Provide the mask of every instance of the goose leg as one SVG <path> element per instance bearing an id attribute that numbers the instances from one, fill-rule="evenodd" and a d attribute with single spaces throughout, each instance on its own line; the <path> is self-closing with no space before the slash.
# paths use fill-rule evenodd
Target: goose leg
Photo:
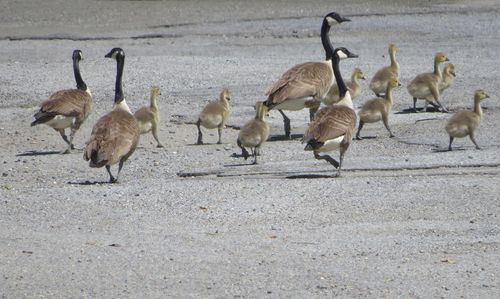
<path id="1" fill-rule="evenodd" d="M 448 150 L 451 151 L 452 151 L 452 143 L 454 139 L 454 137 L 450 136 L 449 141 L 449 145 Z"/>
<path id="2" fill-rule="evenodd" d="M 221 144 L 222 143 L 221 140 L 222 129 L 224 125 L 223 124 L 219 126 L 218 129 L 218 139 L 217 144 Z"/>
<path id="3" fill-rule="evenodd" d="M 335 160 L 335 159 L 328 155 L 326 155 L 320 156 L 318 152 L 314 151 L 314 157 L 319 160 L 325 160 L 335 167 L 335 168 L 339 168 L 339 162 Z"/>
<path id="4" fill-rule="evenodd" d="M 58 132 L 59 132 L 64 141 L 65 141 L 69 146 L 70 142 L 65 134 L 65 133 L 64 129 L 54 129 Z"/>
<path id="5" fill-rule="evenodd" d="M 158 129 L 157 126 L 154 124 L 153 123 L 152 132 L 154 138 L 157 142 L 157 146 L 158 148 L 162 148 L 164 147 L 160 142 L 158 136 L 158 131 L 157 133 Z"/>
<path id="6" fill-rule="evenodd" d="M 241 156 L 243 156 L 246 161 L 249 156 L 249 153 L 248 152 L 242 145 L 240 140 L 238 138 L 237 143 L 237 145 L 241 148 L 242 152 Z"/>
<path id="7" fill-rule="evenodd" d="M 253 165 L 254 163 L 254 165 L 257 164 L 257 152 L 256 148 L 251 148 L 252 154 L 254 157 Z"/>
<path id="8" fill-rule="evenodd" d="M 362 129 L 364 125 L 364 122 L 360 120 L 357 133 L 356 134 L 356 138 L 357 140 L 361 140 L 364 138 L 360 137 L 361 128 Z"/>
<path id="9" fill-rule="evenodd" d="M 418 113 L 418 111 L 416 107 L 417 98 L 415 97 L 413 97 L 413 109 L 415 113 Z"/>
<path id="10" fill-rule="evenodd" d="M 108 173 L 110 177 L 109 183 L 115 183 L 116 181 L 116 180 L 113 176 L 111 172 L 110 167 L 111 166 L 107 165 L 105 166 Z"/>
<path id="11" fill-rule="evenodd" d="M 120 172 L 123 166 L 124 162 L 122 159 L 119 163 L 119 165 L 117 175 L 115 181 L 113 183 L 119 182 L 118 181 L 118 177 L 119 179 Z"/>
<path id="12" fill-rule="evenodd" d="M 480 150 L 481 149 L 477 143 L 475 139 L 473 131 L 472 133 L 471 131 L 470 135 L 469 135 L 471 140 L 474 144 L 476 148 L 476 149 Z"/>
<path id="13" fill-rule="evenodd" d="M 388 123 L 388 115 L 383 115 L 382 118 L 384 125 L 390 134 L 389 138 L 390 137 L 391 138 L 395 137 L 391 131 Z"/>
<path id="14" fill-rule="evenodd" d="M 203 144 L 202 137 L 203 136 L 201 131 L 200 124 L 201 126 L 201 121 L 198 119 L 197 123 L 196 123 L 198 131 L 198 136 L 197 143 L 198 145 L 202 145 Z"/>
<path id="15" fill-rule="evenodd" d="M 282 110 L 278 110 L 282 116 L 283 117 L 284 125 L 285 135 L 289 140 L 290 138 L 290 129 L 291 131 L 290 123 L 290 119 L 286 116 Z"/>

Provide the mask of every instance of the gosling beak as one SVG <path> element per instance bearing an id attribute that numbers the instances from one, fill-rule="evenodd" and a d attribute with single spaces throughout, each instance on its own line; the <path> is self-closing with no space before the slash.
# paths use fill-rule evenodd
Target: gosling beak
<path id="1" fill-rule="evenodd" d="M 398 86 L 397 84 L 398 87 L 402 86 L 398 81 Z"/>
<path id="2" fill-rule="evenodd" d="M 446 58 L 445 61 L 450 61 L 449 58 Z"/>
<path id="3" fill-rule="evenodd" d="M 366 80 L 366 79 L 363 75 L 361 78 L 362 80 Z"/>
<path id="4" fill-rule="evenodd" d="M 450 72 L 450 74 L 455 77 L 456 77 L 456 76 L 455 72 Z"/>

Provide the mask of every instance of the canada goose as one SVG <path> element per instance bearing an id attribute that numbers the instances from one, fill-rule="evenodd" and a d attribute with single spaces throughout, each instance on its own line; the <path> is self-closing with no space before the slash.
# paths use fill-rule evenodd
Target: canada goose
<path id="1" fill-rule="evenodd" d="M 352 74 L 351 78 L 351 82 L 347 82 L 347 87 L 351 94 L 351 99 L 353 100 L 358 97 L 361 92 L 361 85 L 359 81 L 360 79 L 365 80 L 364 75 L 360 68 L 355 68 Z M 333 84 L 322 102 L 326 105 L 331 105 L 338 102 L 340 100 L 339 95 L 339 90 L 337 84 Z"/>
<path id="2" fill-rule="evenodd" d="M 490 97 L 482 90 L 476 90 L 474 96 L 474 107 L 473 111 L 461 111 L 456 113 L 449 119 L 445 128 L 450 137 L 448 150 L 451 151 L 454 138 L 462 138 L 468 135 L 474 144 L 476 149 L 480 149 L 474 137 L 474 131 L 479 127 L 483 113 L 480 105 L 481 101 Z"/>
<path id="3" fill-rule="evenodd" d="M 249 154 L 245 147 L 251 148 L 252 155 L 254 156 L 254 160 L 253 164 L 257 164 L 257 156 L 259 152 L 261 145 L 266 141 L 269 136 L 269 127 L 265 120 L 268 110 L 267 106 L 264 105 L 263 102 L 258 101 L 256 104 L 256 114 L 255 118 L 244 125 L 241 129 L 239 133 L 237 141 L 237 145 L 242 149 L 242 154 L 246 161 L 247 157 L 248 159 Z"/>
<path id="4" fill-rule="evenodd" d="M 439 83 L 439 88 L 440 96 L 443 92 L 443 91 L 450 87 L 454 82 L 454 77 L 456 77 L 454 64 L 453 66 L 452 62 L 445 65 L 445 66 L 442 73 L 442 79 Z M 425 109 L 426 113 L 427 111 L 428 104 L 432 104 L 435 108 L 439 107 L 433 102 L 433 98 L 434 97 L 430 96 L 426 99 L 425 105 Z"/>
<path id="5" fill-rule="evenodd" d="M 365 123 L 373 123 L 382 120 L 386 129 L 389 131 L 391 139 L 394 136 L 390 129 L 388 122 L 389 115 L 393 104 L 392 94 L 392 90 L 397 87 L 402 85 L 394 78 L 387 81 L 387 87 L 385 93 L 385 98 L 375 98 L 368 101 L 364 104 L 358 114 L 360 118 L 358 130 L 356 136 L 356 140 L 361 140 L 360 133 L 362 128 Z"/>
<path id="6" fill-rule="evenodd" d="M 30 125 L 33 126 L 40 124 L 45 124 L 53 128 L 58 131 L 63 139 L 68 145 L 67 149 L 61 153 L 68 153 L 74 148 L 73 143 L 73 139 L 76 132 L 91 112 L 92 106 L 92 96 L 87 86 L 81 76 L 79 66 L 79 61 L 84 59 L 80 50 L 74 50 L 72 55 L 74 76 L 77 84 L 77 89 L 60 90 L 54 93 L 46 100 L 40 104 L 40 110 L 34 115 L 35 119 Z M 65 133 L 65 128 L 70 128 L 71 130 L 69 141 Z"/>
<path id="7" fill-rule="evenodd" d="M 417 99 L 430 99 L 438 104 L 441 108 L 443 112 L 447 112 L 447 110 L 439 101 L 440 94 L 439 89 L 439 84 L 442 78 L 442 74 L 439 66 L 442 62 L 449 61 L 443 52 L 438 52 L 435 56 L 434 63 L 434 73 L 425 73 L 417 75 L 410 83 L 407 87 L 408 91 L 413 98 L 413 107 L 415 112 L 418 112 L 416 108 L 416 103 Z"/>
<path id="8" fill-rule="evenodd" d="M 202 134 L 201 130 L 200 125 L 208 129 L 218 128 L 218 140 L 217 144 L 221 144 L 221 133 L 229 116 L 230 112 L 230 107 L 229 103 L 230 99 L 230 94 L 227 88 L 224 88 L 220 94 L 218 101 L 209 102 L 204 108 L 200 115 L 196 124 L 198 129 L 198 137 L 197 144 L 199 145 L 203 144 L 202 138 Z"/>
<path id="9" fill-rule="evenodd" d="M 338 168 L 337 176 L 339 177 L 344 155 L 350 145 L 356 124 L 356 116 L 350 94 L 342 78 L 339 68 L 339 61 L 342 56 L 347 57 L 356 57 L 358 56 L 350 52 L 344 48 L 338 48 L 334 51 L 333 60 L 333 70 L 339 89 L 341 101 L 337 104 L 325 107 L 320 109 L 306 131 L 303 140 L 306 144 L 304 150 L 308 151 L 312 150 L 316 159 L 321 160 L 326 160 L 336 168 Z M 329 155 L 319 155 L 320 152 L 332 151 L 337 149 L 340 151 L 340 159 L 337 161 Z"/>
<path id="10" fill-rule="evenodd" d="M 154 85 L 151 90 L 150 101 L 150 107 L 143 107 L 136 111 L 134 115 L 138 122 L 139 126 L 139 130 L 140 134 L 151 132 L 154 138 L 157 142 L 157 147 L 162 148 L 163 146 L 160 142 L 158 138 L 158 129 L 160 122 L 160 115 L 157 103 L 157 98 L 161 93 L 160 88 Z"/>
<path id="11" fill-rule="evenodd" d="M 333 83 L 334 79 L 331 60 L 333 55 L 334 50 L 331 44 L 328 34 L 332 25 L 350 20 L 345 18 L 334 12 L 331 12 L 324 17 L 321 30 L 321 39 L 326 55 L 326 60 L 319 62 L 308 62 L 296 65 L 284 73 L 279 80 L 274 83 L 266 92 L 268 98 L 264 104 L 270 109 L 277 109 L 283 117 L 285 134 L 287 138 L 290 138 L 290 119 L 284 114 L 282 110 L 289 110 L 294 111 L 301 110 L 307 107 L 310 109 L 310 119 L 312 120 L 314 114 Z"/>
<path id="12" fill-rule="evenodd" d="M 394 79 L 398 80 L 399 78 L 400 68 L 399 64 L 396 60 L 396 55 L 397 49 L 394 44 L 390 44 L 388 50 L 390 57 L 391 64 L 378 70 L 373 77 L 370 83 L 370 89 L 375 93 L 377 97 L 381 97 L 380 95 L 385 92 L 387 88 L 387 84 L 390 79 Z"/>
<path id="13" fill-rule="evenodd" d="M 110 178 L 110 183 L 114 183 L 118 181 L 120 172 L 124 163 L 132 154 L 135 150 L 139 140 L 139 125 L 135 118 L 132 114 L 125 100 L 122 87 L 122 78 L 125 59 L 125 52 L 120 48 L 114 48 L 104 57 L 116 59 L 117 65 L 117 73 L 116 78 L 114 106 L 110 112 L 100 118 L 94 126 L 84 152 L 84 160 L 89 161 L 89 166 L 98 168 L 105 166 Z M 117 175 L 115 179 L 110 171 L 110 167 L 119 162 Z"/>

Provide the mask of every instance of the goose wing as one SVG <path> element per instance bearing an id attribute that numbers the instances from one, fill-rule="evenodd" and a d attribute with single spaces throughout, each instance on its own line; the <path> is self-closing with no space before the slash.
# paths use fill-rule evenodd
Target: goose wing
<path id="1" fill-rule="evenodd" d="M 51 95 L 48 99 L 41 103 L 40 108 L 40 112 L 56 115 L 60 115 L 77 117 L 81 116 L 86 115 L 90 112 L 92 99 L 90 95 L 86 92 L 81 90 L 75 89 L 71 89 L 69 90 L 62 90 L 55 93 Z"/>
<path id="2" fill-rule="evenodd" d="M 325 142 L 328 140 L 343 136 L 349 141 L 352 137 L 352 132 L 354 131 L 356 123 L 356 114 L 351 108 L 343 106 L 334 105 L 334 106 L 325 107 L 316 113 L 314 119 L 310 124 L 304 135 L 303 141 L 306 143 L 313 139 L 319 142 Z"/>
<path id="3" fill-rule="evenodd" d="M 328 65 L 328 62 L 306 62 L 308 63 L 299 64 L 293 67 L 283 74 L 281 78 L 270 87 L 268 89 L 266 93 L 272 103 L 267 103 L 276 105 L 281 103 L 290 98 L 301 98 L 311 96 L 315 96 L 323 91 L 327 92 L 332 82 L 332 72 Z"/>

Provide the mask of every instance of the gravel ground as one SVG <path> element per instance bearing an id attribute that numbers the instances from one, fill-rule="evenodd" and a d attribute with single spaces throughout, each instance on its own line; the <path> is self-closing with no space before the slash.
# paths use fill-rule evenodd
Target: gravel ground
<path id="1" fill-rule="evenodd" d="M 42 2 L 5 0 L 0 3 L 0 241 L 0 298 L 127 297 L 235 298 L 290 297 L 303 298 L 352 297 L 500 298 L 500 286 L 500 179 L 500 109 L 499 92 L 500 4 L 496 1 L 341 1 L 232 1 L 46 1 Z M 394 91 L 394 112 L 389 119 L 396 138 L 390 139 L 381 123 L 364 126 L 363 135 L 372 137 L 352 144 L 345 158 L 343 177 L 332 178 L 333 167 L 303 151 L 299 140 L 308 123 L 308 111 L 289 113 L 295 140 L 279 140 L 283 132 L 281 115 L 270 112 L 271 140 L 264 145 L 258 166 L 231 155 L 239 152 L 235 143 L 238 127 L 253 117 L 255 100 L 265 100 L 264 90 L 288 68 L 299 62 L 324 59 L 318 32 L 324 14 L 334 10 L 353 19 L 331 30 L 334 46 L 346 46 L 360 57 L 340 63 L 346 80 L 354 67 L 360 67 L 368 79 L 354 105 L 358 107 L 374 96 L 368 90 L 368 81 L 378 68 L 388 64 L 387 44 L 397 44 L 403 86 L 419 73 L 431 71 L 434 53 L 444 51 L 456 67 L 456 84 L 444 93 L 442 101 L 452 112 L 471 108 L 474 89 L 482 88 L 492 97 L 484 102 L 485 114 L 476 138 L 483 150 L 475 150 L 469 139 L 455 140 L 456 151 L 446 152 L 448 139 L 444 126 L 450 114 L 405 112 L 413 104 L 405 86 Z M 151 85 L 159 85 L 163 91 L 159 101 L 162 118 L 160 137 L 166 147 L 159 150 L 151 135 L 142 135 L 139 147 L 123 168 L 120 184 L 109 185 L 105 169 L 92 169 L 82 160 L 82 150 L 94 123 L 112 108 L 115 62 L 103 58 L 112 47 L 121 46 L 127 54 L 124 81 L 125 94 L 132 111 L 147 103 Z M 76 151 L 65 156 L 57 153 L 66 146 L 57 133 L 46 126 L 29 127 L 39 102 L 56 90 L 74 87 L 70 53 L 77 48 L 83 50 L 82 75 L 94 96 L 94 110 L 75 138 Z M 197 128 L 192 124 L 207 101 L 216 98 L 223 87 L 231 89 L 232 113 L 223 135 L 224 144 L 216 145 L 217 131 L 205 131 L 206 146 L 194 146 Z"/>

